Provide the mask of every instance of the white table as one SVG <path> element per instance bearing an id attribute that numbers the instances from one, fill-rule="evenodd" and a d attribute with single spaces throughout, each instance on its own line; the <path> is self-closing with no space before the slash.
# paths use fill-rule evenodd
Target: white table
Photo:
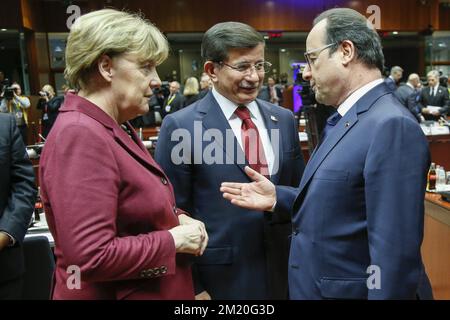
<path id="1" fill-rule="evenodd" d="M 437 123 L 431 126 L 427 126 L 423 124 L 420 125 L 424 134 L 428 136 L 431 135 L 431 136 L 438 135 L 448 135 L 450 132 L 449 127 L 447 126 L 439 126 Z"/>

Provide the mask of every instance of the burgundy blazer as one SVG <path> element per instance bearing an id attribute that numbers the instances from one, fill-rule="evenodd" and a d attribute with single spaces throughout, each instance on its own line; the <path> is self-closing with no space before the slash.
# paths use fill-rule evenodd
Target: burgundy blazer
<path id="1" fill-rule="evenodd" d="M 182 211 L 176 208 L 173 189 L 166 175 L 153 159 L 130 126 L 125 124 L 131 131 L 131 137 L 101 109 L 85 99 L 73 94 L 68 94 L 56 122 L 49 135 L 41 155 L 40 168 L 41 193 L 50 230 L 55 240 L 56 266 L 52 299 L 194 299 L 194 294 L 188 255 L 176 254 L 173 238 L 168 230 L 178 225 L 178 216 Z M 77 266 L 80 271 L 80 289 L 77 288 Z"/>

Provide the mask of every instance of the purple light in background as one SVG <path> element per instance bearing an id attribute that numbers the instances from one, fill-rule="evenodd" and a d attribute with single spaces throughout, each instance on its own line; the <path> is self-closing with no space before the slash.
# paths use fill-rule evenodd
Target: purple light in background
<path id="1" fill-rule="evenodd" d="M 293 88 L 293 110 L 295 114 L 296 114 L 300 111 L 302 106 L 303 106 L 302 99 L 299 93 L 302 89 L 302 86 L 298 85 L 294 85 Z"/>
<path id="2" fill-rule="evenodd" d="M 293 93 L 293 109 L 294 113 L 298 113 L 303 105 L 302 99 L 300 93 L 302 89 L 301 85 L 295 84 L 297 83 L 296 81 L 298 76 L 306 66 L 306 62 L 292 62 L 291 66 L 293 70 L 293 84 L 294 82 L 293 90 L 292 95 Z"/>

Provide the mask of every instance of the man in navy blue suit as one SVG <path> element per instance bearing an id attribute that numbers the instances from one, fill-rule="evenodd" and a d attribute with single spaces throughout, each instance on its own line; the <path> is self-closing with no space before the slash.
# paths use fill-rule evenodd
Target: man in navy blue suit
<path id="1" fill-rule="evenodd" d="M 275 214 L 287 212 L 293 213 L 293 227 L 289 263 L 289 290 L 291 299 L 410 299 L 431 297 L 431 290 L 422 262 L 420 249 L 423 237 L 424 203 L 426 175 L 429 164 L 429 154 L 427 141 L 419 125 L 410 112 L 399 103 L 382 79 L 384 59 L 378 35 L 367 23 L 365 18 L 353 9 L 330 9 L 317 17 L 306 41 L 306 56 L 308 64 L 303 73 L 304 80 L 309 80 L 318 102 L 336 107 L 338 111 L 328 119 L 323 138 L 308 162 L 298 189 L 277 186 L 249 168 L 247 172 L 254 182 L 250 183 L 224 183 L 220 189 L 233 204 L 256 210 L 273 210 Z"/>
<path id="2" fill-rule="evenodd" d="M 403 76 L 403 70 L 402 68 L 398 66 L 393 66 L 390 71 L 390 75 L 384 80 L 387 86 L 393 91 L 394 91 L 398 88 L 398 84 L 402 78 Z"/>
<path id="3" fill-rule="evenodd" d="M 22 246 L 23 240 L 27 231 L 34 208 L 36 193 L 33 168 L 32 164 L 28 157 L 24 143 L 16 123 L 15 117 L 9 114 L 4 114 L 0 113 L 0 300 L 7 299 L 20 299 L 22 295 L 23 277 L 25 270 L 25 265 Z"/>
<path id="4" fill-rule="evenodd" d="M 292 112 L 256 98 L 263 82 L 265 73 L 270 70 L 270 63 L 264 60 L 264 40 L 261 34 L 246 24 L 234 22 L 216 24 L 205 33 L 202 43 L 202 55 L 205 60 L 204 69 L 213 83 L 213 88 L 205 97 L 188 107 L 166 117 L 163 122 L 157 144 L 155 157 L 169 177 L 174 187 L 177 205 L 205 223 L 209 236 L 209 244 L 204 253 L 194 264 L 194 279 L 197 299 L 284 299 L 288 297 L 287 281 L 289 238 L 292 230 L 290 213 L 271 214 L 262 210 L 248 210 L 235 207 L 223 198 L 220 189 L 221 183 L 230 179 L 241 182 L 251 181 L 244 172 L 244 166 L 249 165 L 268 177 L 275 185 L 298 186 L 304 166 L 300 148 L 297 126 Z"/>

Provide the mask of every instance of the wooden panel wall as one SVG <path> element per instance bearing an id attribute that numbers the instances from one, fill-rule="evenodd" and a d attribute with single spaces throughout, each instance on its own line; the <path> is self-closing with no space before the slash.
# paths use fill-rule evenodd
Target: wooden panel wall
<path id="1" fill-rule="evenodd" d="M 351 7 L 368 17 L 372 14 L 366 12 L 369 5 L 376 5 L 380 7 L 381 29 L 386 30 L 409 31 L 418 31 L 426 29 L 430 25 L 439 31 L 441 21 L 446 19 L 442 17 L 438 0 L 319 0 L 315 1 L 305 0 L 246 0 L 210 0 L 206 1 L 190 0 L 167 0 L 163 1 L 125 0 L 112 0 L 108 2 L 99 0 L 93 1 L 73 1 L 80 6 L 82 13 L 108 6 L 133 11 L 140 11 L 164 32 L 201 32 L 206 30 L 215 23 L 223 21 L 241 21 L 249 24 L 262 31 L 278 30 L 283 31 L 309 31 L 314 17 L 324 10 L 335 7 Z M 44 16 L 45 20 L 44 24 L 47 32 L 67 32 L 66 22 L 68 15 L 61 1 L 39 2 L 43 12 L 53 12 Z M 448 27 L 448 21 L 443 27 Z"/>
<path id="2" fill-rule="evenodd" d="M 49 14 L 42 12 L 40 2 L 35 0 L 20 0 L 21 5 L 22 21 L 22 27 L 35 31 L 45 31 L 44 24 L 44 17 Z"/>
<path id="3" fill-rule="evenodd" d="M 424 5 L 420 0 L 399 0 L 395 1 L 381 0 L 319 0 L 315 1 L 305 0 L 284 0 L 272 1 L 250 0 L 245 1 L 235 0 L 229 0 L 225 2 L 221 0 L 197 1 L 186 1 L 174 0 L 145 2 L 129 0 L 111 1 L 118 8 L 126 7 L 134 11 L 141 10 L 165 32 L 195 31 L 204 31 L 214 24 L 221 21 L 234 20 L 245 22 L 260 30 L 309 31 L 313 20 L 322 11 L 335 7 L 350 7 L 369 17 L 371 13 L 365 13 L 370 5 L 378 5 L 380 9 L 381 28 L 385 30 L 401 30 L 406 31 L 423 30 L 431 23 L 437 30 L 439 26 L 439 7 L 438 0 L 426 0 Z"/>
<path id="4" fill-rule="evenodd" d="M 450 5 L 445 5 L 441 4 L 439 10 L 439 22 L 440 30 L 450 30 Z"/>
<path id="5" fill-rule="evenodd" d="M 1 6 L 0 15 L 0 27 L 8 29 L 18 29 L 21 24 L 20 13 L 20 4 L 18 0 L 2 0 L 0 6 Z"/>
<path id="6" fill-rule="evenodd" d="M 232 20 L 245 22 L 250 24 L 259 30 L 308 31 L 315 16 L 324 10 L 335 7 L 352 7 L 368 17 L 367 8 L 371 5 L 377 5 L 380 9 L 382 30 L 415 31 L 425 30 L 431 24 L 435 30 L 450 30 L 450 9 L 443 4 L 439 5 L 439 0 L 319 0 L 315 1 L 307 0 L 226 0 L 210 0 L 206 1 L 192 0 L 167 0 L 163 1 L 151 0 L 112 0 L 108 1 L 100 0 L 81 0 L 72 2 L 80 6 L 82 13 L 106 7 L 124 8 L 133 11 L 140 11 L 163 31 L 168 32 L 201 32 L 206 30 L 212 25 L 218 22 Z M 2 10 L 0 10 L 0 28 L 19 28 L 23 26 L 36 31 L 59 32 L 67 32 L 66 21 L 69 16 L 66 12 L 67 7 L 62 0 L 51 1 L 33 0 L 2 0 Z"/>
<path id="7" fill-rule="evenodd" d="M 439 4 L 439 0 L 319 0 L 315 1 L 307 0 L 226 0 L 210 0 L 206 1 L 192 0 L 167 0 L 163 1 L 127 0 L 90 0 L 72 1 L 81 8 L 82 13 L 106 7 L 124 8 L 133 11 L 140 11 L 165 32 L 200 32 L 204 31 L 217 22 L 230 20 L 246 22 L 260 30 L 309 31 L 314 17 L 324 10 L 335 7 L 351 7 L 368 17 L 367 8 L 371 5 L 379 5 L 381 17 L 381 29 L 386 30 L 411 31 L 418 31 L 426 29 L 431 24 L 435 30 L 450 30 L 450 10 L 447 5 Z M 36 31 L 59 32 L 67 32 L 66 21 L 69 16 L 63 1 L 21 0 L 2 0 L 2 10 L 0 10 L 0 28 L 16 28 L 25 27 Z"/>

